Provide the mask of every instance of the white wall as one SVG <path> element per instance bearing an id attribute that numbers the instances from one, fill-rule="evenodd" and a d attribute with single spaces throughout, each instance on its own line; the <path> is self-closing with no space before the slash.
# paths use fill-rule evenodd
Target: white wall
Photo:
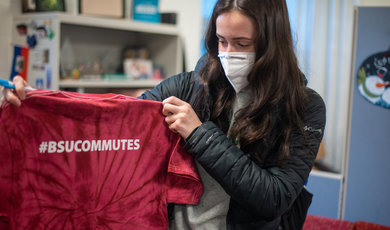
<path id="1" fill-rule="evenodd" d="M 20 1 L 10 0 L 0 0 L 0 78 L 5 79 L 9 79 L 11 62 L 13 53 L 11 40 L 12 36 L 12 21 L 13 15 L 21 11 L 20 5 Z"/>
<path id="2" fill-rule="evenodd" d="M 175 12 L 179 14 L 177 19 L 183 40 L 184 45 L 185 49 L 186 67 L 186 71 L 193 70 L 200 55 L 201 46 L 202 30 L 201 6 L 202 2 L 201 0 L 160 0 L 160 12 Z"/>

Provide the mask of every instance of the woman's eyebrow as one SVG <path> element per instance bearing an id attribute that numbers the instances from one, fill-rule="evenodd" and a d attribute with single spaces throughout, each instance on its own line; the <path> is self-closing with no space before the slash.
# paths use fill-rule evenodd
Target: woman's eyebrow
<path id="1" fill-rule="evenodd" d="M 243 37 L 236 37 L 232 39 L 235 40 L 243 40 L 252 41 L 252 39 L 251 38 Z"/>
<path id="2" fill-rule="evenodd" d="M 244 40 L 253 41 L 253 39 L 246 37 L 235 37 L 231 40 Z M 216 34 L 217 37 L 221 39 L 225 39 L 222 35 L 218 34 Z"/>
<path id="3" fill-rule="evenodd" d="M 224 37 L 220 35 L 217 33 L 216 32 L 216 36 L 219 38 L 225 39 L 224 38 Z"/>

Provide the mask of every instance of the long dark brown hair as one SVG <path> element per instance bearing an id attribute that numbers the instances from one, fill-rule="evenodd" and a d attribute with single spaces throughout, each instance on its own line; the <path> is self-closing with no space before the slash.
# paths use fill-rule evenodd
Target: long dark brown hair
<path id="1" fill-rule="evenodd" d="M 234 10 L 239 11 L 253 20 L 257 33 L 255 37 L 255 43 L 256 61 L 247 78 L 253 94 L 250 103 L 236 113 L 235 124 L 230 130 L 233 140 L 238 139 L 242 150 L 259 140 L 267 146 L 271 143 L 278 143 L 279 160 L 286 158 L 289 154 L 289 139 L 293 128 L 298 127 L 302 131 L 305 94 L 305 83 L 297 62 L 293 47 L 292 38 L 287 7 L 285 0 L 219 0 L 215 6 L 206 33 L 205 39 L 208 61 L 199 72 L 201 86 L 197 101 L 194 106 L 199 115 L 206 109 L 210 110 L 212 120 L 226 133 L 229 128 L 229 124 L 232 114 L 232 106 L 235 97 L 235 93 L 225 76 L 218 57 L 218 40 L 216 36 L 216 20 L 219 15 Z M 250 152 L 254 157 L 261 162 L 263 157 L 261 152 Z M 271 130 L 278 128 L 278 134 L 271 137 Z M 207 104 L 211 108 L 203 108 Z"/>

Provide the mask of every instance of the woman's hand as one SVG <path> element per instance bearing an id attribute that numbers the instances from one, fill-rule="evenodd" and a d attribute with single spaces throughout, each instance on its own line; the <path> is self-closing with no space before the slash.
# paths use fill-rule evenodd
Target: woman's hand
<path id="1" fill-rule="evenodd" d="M 191 106 L 191 105 L 173 96 L 168 98 L 163 101 L 163 115 L 166 116 L 165 120 L 169 126 L 171 131 L 179 133 L 182 137 L 186 139 L 190 135 L 193 130 L 202 124 L 197 115 Z"/>
<path id="2" fill-rule="evenodd" d="M 13 82 L 15 86 L 15 90 L 2 87 L 2 93 L 5 100 L 14 105 L 19 106 L 21 105 L 21 101 L 24 100 L 26 95 L 24 87 L 29 85 L 27 83 L 22 77 L 18 76 L 16 76 L 13 78 Z"/>

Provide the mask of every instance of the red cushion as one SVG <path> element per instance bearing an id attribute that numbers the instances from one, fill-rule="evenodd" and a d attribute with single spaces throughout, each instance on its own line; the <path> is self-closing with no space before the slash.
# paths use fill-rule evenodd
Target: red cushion
<path id="1" fill-rule="evenodd" d="M 306 220 L 303 227 L 303 230 L 352 230 L 354 229 L 354 225 L 353 223 L 349 221 L 330 218 L 326 217 L 322 217 L 313 215 L 307 215 Z"/>
<path id="2" fill-rule="evenodd" d="M 385 226 L 377 224 L 367 222 L 363 221 L 356 221 L 355 224 L 355 230 L 390 230 L 390 227 Z"/>

